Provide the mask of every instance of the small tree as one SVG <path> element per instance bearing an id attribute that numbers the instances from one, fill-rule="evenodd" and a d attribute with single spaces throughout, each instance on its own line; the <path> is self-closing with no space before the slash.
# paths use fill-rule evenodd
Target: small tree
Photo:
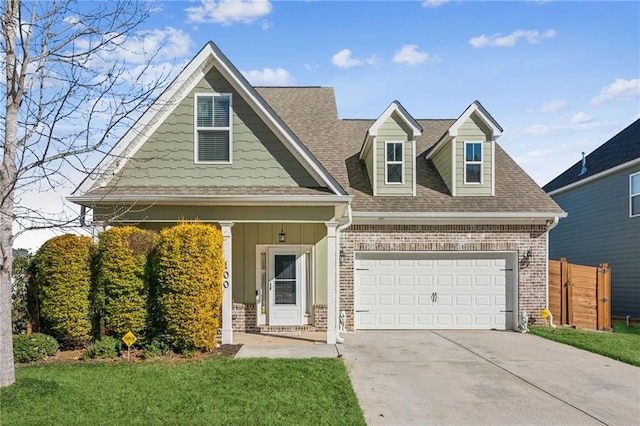
<path id="1" fill-rule="evenodd" d="M 210 350 L 215 347 L 217 332 L 220 326 L 220 312 L 222 296 L 222 276 L 224 271 L 223 240 L 221 232 L 213 226 L 199 223 L 183 223 L 171 228 L 164 229 L 161 233 L 154 261 L 156 292 L 158 310 L 156 314 L 162 317 L 166 326 L 166 330 L 174 339 L 174 346 L 179 350 Z"/>
<path id="2" fill-rule="evenodd" d="M 140 340 L 144 337 L 146 331 L 147 309 L 147 257 L 153 248 L 157 239 L 157 234 L 134 227 L 111 228 L 100 234 L 96 262 L 96 272 L 94 282 L 93 300 L 95 304 L 97 316 L 94 320 L 104 319 L 104 325 L 119 338 L 131 330 Z"/>
<path id="3" fill-rule="evenodd" d="M 63 345 L 67 347 L 75 347 L 87 344 L 91 338 L 91 330 L 89 292 L 91 279 L 91 258 L 93 246 L 91 238 L 67 234 L 50 239 L 44 243 L 34 257 L 34 282 L 38 292 L 38 301 L 41 318 L 40 329 L 46 333 L 54 336 Z"/>

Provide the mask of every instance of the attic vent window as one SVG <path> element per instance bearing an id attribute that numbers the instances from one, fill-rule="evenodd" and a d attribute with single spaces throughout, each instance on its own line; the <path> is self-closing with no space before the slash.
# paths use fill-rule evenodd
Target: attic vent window
<path id="1" fill-rule="evenodd" d="M 482 183 L 482 142 L 465 142 L 465 157 L 464 184 L 478 184 Z"/>
<path id="2" fill-rule="evenodd" d="M 196 119 L 195 128 L 195 158 L 197 163 L 231 163 L 231 94 L 196 94 L 195 99 L 195 115 Z"/>
<path id="3" fill-rule="evenodd" d="M 630 213 L 631 217 L 640 216 L 640 173 L 637 173 L 630 175 Z"/>

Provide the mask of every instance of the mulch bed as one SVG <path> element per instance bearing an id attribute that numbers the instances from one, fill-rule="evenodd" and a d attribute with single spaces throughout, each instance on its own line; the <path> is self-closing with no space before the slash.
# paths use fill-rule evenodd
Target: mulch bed
<path id="1" fill-rule="evenodd" d="M 54 356 L 46 358 L 34 364 L 93 363 L 121 363 L 132 362 L 136 363 L 147 362 L 162 362 L 175 363 L 188 362 L 223 357 L 230 358 L 234 357 L 242 345 L 222 345 L 209 352 L 199 353 L 189 356 L 184 356 L 171 352 L 164 356 L 147 359 L 144 358 L 143 351 L 139 349 L 131 351 L 129 361 L 127 352 L 123 351 L 120 357 L 109 359 L 83 359 L 84 349 L 62 350 L 57 352 Z M 16 364 L 17 366 L 30 364 Z"/>

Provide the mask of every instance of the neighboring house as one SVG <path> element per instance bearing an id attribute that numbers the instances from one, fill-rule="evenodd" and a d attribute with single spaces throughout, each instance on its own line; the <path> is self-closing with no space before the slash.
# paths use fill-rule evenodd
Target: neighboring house
<path id="1" fill-rule="evenodd" d="M 612 272 L 611 282 L 612 292 L 611 309 L 613 315 L 640 317 L 640 118 L 615 136 L 547 184 L 543 189 L 568 213 L 568 218 L 561 221 L 560 225 L 551 232 L 550 245 L 550 259 L 564 258 L 573 263 L 596 266 L 606 262 L 610 265 Z"/>
<path id="2" fill-rule="evenodd" d="M 478 102 L 473 103 L 455 120 L 416 120 L 396 101 L 372 121 L 339 119 L 332 87 L 252 87 L 214 43 L 208 43 L 69 199 L 93 211 L 93 221 L 133 225 L 156 230 L 185 219 L 217 224 L 224 234 L 227 269 L 223 302 L 222 342 L 232 343 L 234 331 L 271 331 L 326 330 L 328 343 L 337 341 L 341 316 L 346 330 L 458 328 L 467 329 L 513 329 L 519 313 L 524 310 L 536 318 L 547 303 L 547 232 L 564 213 L 495 142 L 503 130 Z"/>

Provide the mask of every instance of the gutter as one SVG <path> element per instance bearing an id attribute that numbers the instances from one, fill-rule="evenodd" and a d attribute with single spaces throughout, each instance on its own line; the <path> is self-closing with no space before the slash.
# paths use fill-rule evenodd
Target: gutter
<path id="1" fill-rule="evenodd" d="M 552 221 L 547 221 L 546 232 L 546 247 L 547 259 L 545 268 L 546 278 L 545 298 L 546 300 L 545 305 L 548 309 L 549 303 L 549 249 L 550 231 L 558 225 L 560 217 L 556 216 Z M 566 211 L 563 217 L 567 216 Z"/>
<path id="2" fill-rule="evenodd" d="M 66 199 L 77 204 L 89 207 L 117 203 L 145 204 L 162 205 L 180 204 L 201 205 L 228 205 L 233 206 L 244 205 L 248 206 L 255 205 L 289 205 L 292 203 L 298 203 L 302 205 L 335 205 L 336 203 L 351 202 L 354 197 L 343 195 L 297 195 L 289 196 L 267 195 L 255 195 L 251 196 L 243 195 L 226 195 L 222 196 L 200 195 L 179 196 L 169 195 L 156 195 L 88 196 L 72 196 L 66 197 Z"/>

